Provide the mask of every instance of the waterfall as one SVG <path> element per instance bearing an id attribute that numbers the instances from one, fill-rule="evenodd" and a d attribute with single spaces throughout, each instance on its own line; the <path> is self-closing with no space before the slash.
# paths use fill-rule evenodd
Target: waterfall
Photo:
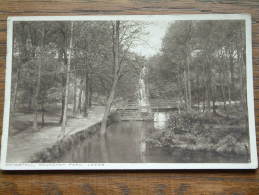
<path id="1" fill-rule="evenodd" d="M 139 95 L 138 102 L 139 100 L 139 105 L 141 112 L 148 112 L 150 111 L 150 107 L 149 102 L 147 90 L 145 82 L 145 79 L 147 71 L 146 66 L 144 65 L 141 70 L 140 74 L 139 83 Z"/>

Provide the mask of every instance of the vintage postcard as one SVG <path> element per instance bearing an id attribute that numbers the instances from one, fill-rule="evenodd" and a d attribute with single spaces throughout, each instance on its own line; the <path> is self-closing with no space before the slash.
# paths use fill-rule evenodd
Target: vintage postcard
<path id="1" fill-rule="evenodd" d="M 118 169 L 257 169 L 257 159 L 255 125 L 253 83 L 251 32 L 251 16 L 244 14 L 206 14 L 202 15 L 132 15 L 110 16 L 52 16 L 8 17 L 8 33 L 4 115 L 1 155 L 1 169 L 6 170 Z"/>

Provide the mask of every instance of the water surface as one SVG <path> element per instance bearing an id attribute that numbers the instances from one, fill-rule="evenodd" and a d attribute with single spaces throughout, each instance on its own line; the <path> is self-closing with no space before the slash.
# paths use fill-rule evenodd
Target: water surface
<path id="1" fill-rule="evenodd" d="M 207 162 L 246 162 L 247 158 L 235 155 L 230 155 L 224 156 L 214 153 L 216 152 L 193 151 L 173 150 L 170 151 L 164 148 L 157 148 L 146 144 L 145 139 L 152 133 L 156 131 L 161 131 L 162 128 L 166 128 L 165 122 L 157 121 L 154 122 L 150 121 L 126 121 L 114 123 L 107 128 L 107 134 L 105 138 L 98 135 L 94 135 L 75 146 L 61 158 L 57 162 L 80 163 L 101 163 L 105 162 L 114 163 L 142 163 L 146 162 L 155 163 L 173 163 L 180 162 L 184 163 Z M 156 117 L 165 118 L 160 115 Z"/>

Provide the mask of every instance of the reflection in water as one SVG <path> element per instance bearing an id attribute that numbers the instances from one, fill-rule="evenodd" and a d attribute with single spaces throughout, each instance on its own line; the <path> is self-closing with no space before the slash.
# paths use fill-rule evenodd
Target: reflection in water
<path id="1" fill-rule="evenodd" d="M 169 113 L 165 112 L 154 112 L 154 127 L 157 129 L 165 129 L 167 128 L 168 120 L 170 116 Z"/>
<path id="2" fill-rule="evenodd" d="M 106 133 L 103 137 L 102 135 L 99 140 L 100 144 L 101 155 L 102 161 L 106 163 L 109 162 L 109 151 L 107 149 L 108 145 L 107 144 L 107 140 Z M 89 146 L 89 143 L 88 144 Z"/>
<path id="3" fill-rule="evenodd" d="M 146 149 L 145 134 L 145 130 L 143 130 L 145 128 L 142 128 L 142 130 L 140 128 L 140 137 L 139 139 L 140 159 L 141 162 L 145 162 L 146 160 L 145 161 Z"/>
<path id="4" fill-rule="evenodd" d="M 131 163 L 138 162 L 146 162 L 146 155 L 148 155 L 147 150 L 145 139 L 147 135 L 148 135 L 154 131 L 153 123 L 147 122 L 122 122 L 113 124 L 108 127 L 106 136 L 104 137 L 97 135 L 95 135 L 83 141 L 83 142 L 76 146 L 60 160 L 60 162 L 102 162 L 127 162 Z"/>
<path id="5" fill-rule="evenodd" d="M 155 163 L 192 162 L 238 162 L 243 159 L 238 156 L 221 156 L 213 152 L 197 151 L 186 151 L 177 149 L 171 150 L 164 148 L 151 147 L 150 144 L 145 144 L 145 139 L 152 133 L 156 133 L 157 131 L 154 126 L 158 122 L 157 124 L 161 123 L 157 121 L 153 122 L 143 121 L 123 121 L 125 122 L 114 123 L 107 128 L 107 133 L 106 137 L 101 137 L 97 135 L 93 135 L 75 146 L 56 162 L 79 163 L 101 163 L 105 162 L 114 163 L 130 163 L 151 162 Z M 157 115 L 160 119 L 165 117 L 164 115 L 158 114 Z"/>

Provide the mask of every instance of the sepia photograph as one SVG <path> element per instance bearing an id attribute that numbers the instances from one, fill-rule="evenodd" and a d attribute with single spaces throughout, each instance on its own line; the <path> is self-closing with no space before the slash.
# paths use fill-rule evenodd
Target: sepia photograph
<path id="1" fill-rule="evenodd" d="M 1 156 L 1 168 L 6 170 L 47 169 L 253 169 L 257 168 L 257 161 L 254 108 L 251 36 L 251 19 L 249 15 L 241 14 L 226 15 L 222 14 L 207 14 L 202 15 L 163 15 L 93 16 L 62 16 L 8 17 L 8 40 L 5 91 L 5 101 Z"/>

